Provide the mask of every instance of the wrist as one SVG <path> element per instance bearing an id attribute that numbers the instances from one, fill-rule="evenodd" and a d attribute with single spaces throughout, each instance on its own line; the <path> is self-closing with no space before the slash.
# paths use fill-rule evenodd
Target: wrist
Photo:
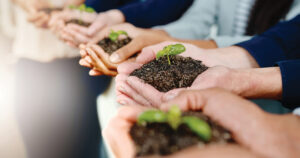
<path id="1" fill-rule="evenodd" d="M 125 18 L 124 14 L 119 10 L 117 9 L 113 9 L 111 10 L 110 10 L 106 12 L 105 12 L 108 16 L 110 20 L 111 20 L 113 24 L 118 24 L 123 23 L 125 22 Z"/>
<path id="2" fill-rule="evenodd" d="M 272 68 L 268 68 L 248 69 L 242 69 L 238 70 L 240 78 L 239 76 L 240 81 L 244 86 L 241 92 L 241 96 L 254 99 L 256 98 L 277 99 L 281 99 L 282 95 L 282 80 L 280 70 L 277 66 Z"/>

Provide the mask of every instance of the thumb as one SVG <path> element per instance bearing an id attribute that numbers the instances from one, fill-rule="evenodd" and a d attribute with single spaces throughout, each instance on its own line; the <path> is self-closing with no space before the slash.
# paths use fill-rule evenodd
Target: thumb
<path id="1" fill-rule="evenodd" d="M 101 30 L 106 26 L 103 22 L 97 21 L 97 18 L 96 21 L 92 23 L 90 27 L 88 29 L 87 33 L 89 36 L 93 36 L 94 35 Z"/>
<path id="2" fill-rule="evenodd" d="M 115 52 L 110 56 L 110 61 L 113 63 L 118 63 L 122 62 L 141 50 L 142 50 L 145 45 L 144 44 L 143 39 L 135 38 L 130 43 L 125 46 L 121 48 Z"/>

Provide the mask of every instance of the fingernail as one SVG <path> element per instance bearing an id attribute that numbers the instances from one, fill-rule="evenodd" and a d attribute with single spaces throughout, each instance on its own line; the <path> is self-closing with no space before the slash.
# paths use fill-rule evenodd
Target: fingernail
<path id="1" fill-rule="evenodd" d="M 92 59 L 88 56 L 87 55 L 86 60 L 90 63 L 92 63 Z"/>
<path id="2" fill-rule="evenodd" d="M 122 105 L 126 105 L 128 103 L 126 101 L 122 100 L 118 102 Z"/>
<path id="3" fill-rule="evenodd" d="M 119 91 L 124 92 L 125 92 L 125 88 L 123 86 L 119 86 L 118 89 Z"/>
<path id="4" fill-rule="evenodd" d="M 117 63 L 119 60 L 119 55 L 117 54 L 112 54 L 110 57 L 110 61 L 114 63 Z"/>
<path id="5" fill-rule="evenodd" d="M 178 95 L 175 93 L 172 93 L 168 94 L 164 97 L 165 101 L 168 101 L 173 99 Z"/>

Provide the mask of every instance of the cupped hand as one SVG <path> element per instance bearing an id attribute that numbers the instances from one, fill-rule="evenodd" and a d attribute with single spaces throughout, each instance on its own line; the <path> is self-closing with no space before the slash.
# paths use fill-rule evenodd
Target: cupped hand
<path id="1" fill-rule="evenodd" d="M 66 24 L 69 20 L 73 20 L 73 19 L 77 20 L 81 20 L 86 23 L 91 23 L 97 18 L 97 14 L 95 13 L 81 12 L 76 10 L 66 9 L 65 10 L 52 16 L 49 22 L 49 26 L 50 26 L 52 31 L 61 39 L 65 41 L 68 44 L 73 47 L 77 47 L 82 43 L 86 43 L 93 39 L 92 38 L 87 36 L 84 36 L 80 33 L 85 31 L 88 28 L 72 23 Z M 76 32 L 80 32 L 79 34 Z"/>
<path id="2" fill-rule="evenodd" d="M 142 106 L 122 106 L 118 111 L 117 115 L 111 119 L 107 127 L 104 128 L 103 132 L 103 136 L 106 143 L 108 147 L 115 157 L 122 158 L 130 158 L 134 157 L 135 153 L 135 148 L 134 143 L 132 139 L 129 134 L 130 129 L 136 121 L 139 114 L 148 109 Z M 199 157 L 222 158 L 238 158 L 242 157 L 247 158 L 255 158 L 259 157 L 256 154 L 252 153 L 247 149 L 243 147 L 236 145 L 220 145 L 222 146 L 214 145 L 209 145 L 204 148 L 200 148 L 196 146 L 191 147 L 171 155 L 165 156 L 147 156 L 147 158 L 155 157 L 166 158 L 175 158 L 188 157 L 193 158 Z"/>
<path id="3" fill-rule="evenodd" d="M 177 89 L 169 92 L 168 94 L 160 92 L 150 85 L 145 83 L 136 77 L 132 76 L 129 76 L 130 73 L 139 68 L 143 65 L 155 59 L 156 53 L 161 50 L 168 45 L 175 44 L 178 42 L 165 42 L 152 46 L 147 47 L 143 49 L 141 54 L 137 58 L 135 62 L 126 62 L 118 66 L 118 75 L 116 78 L 117 101 L 122 104 L 126 104 L 130 99 L 130 102 L 135 102 L 142 105 L 158 107 L 161 103 L 167 99 L 176 92 L 178 92 L 185 89 Z M 203 61 L 204 64 L 210 67 L 219 64 L 213 59 L 211 59 L 209 55 L 205 55 L 204 52 L 207 50 L 202 49 L 190 44 L 182 44 L 186 47 L 186 51 L 179 55 L 186 57 L 190 57 L 194 59 Z M 195 82 L 195 84 L 191 87 L 197 87 L 199 83 Z"/>
<path id="4" fill-rule="evenodd" d="M 51 8 L 51 4 L 46 1 L 30 0 L 29 0 L 25 2 L 25 5 L 27 9 L 27 20 L 35 25 L 35 26 L 43 28 L 47 28 L 48 26 L 48 21 L 50 20 L 51 14 L 45 13 L 47 12 L 42 11 L 42 9 L 47 8 Z"/>
<path id="5" fill-rule="evenodd" d="M 120 63 L 126 61 L 134 59 L 130 57 L 139 52 L 145 47 L 149 45 L 158 43 L 167 39 L 169 39 L 167 35 L 160 32 L 161 31 L 148 30 L 137 28 L 130 24 L 126 23 L 125 24 L 115 25 L 116 26 L 107 27 L 100 32 L 93 40 L 86 45 L 81 47 L 82 57 L 80 63 L 82 66 L 86 66 L 97 70 L 105 75 L 111 75 L 113 76 L 117 74 L 116 68 Z M 119 31 L 120 30 L 126 31 L 132 39 L 132 41 L 128 44 L 116 51 L 110 56 L 105 52 L 104 52 L 102 48 L 96 44 L 101 40 L 106 37 L 110 34 L 111 30 Z"/>
<path id="6" fill-rule="evenodd" d="M 253 152 L 263 157 L 276 158 L 286 157 L 295 158 L 300 156 L 300 138 L 299 134 L 300 128 L 300 117 L 291 114 L 285 115 L 276 115 L 265 113 L 256 105 L 251 102 L 222 89 L 206 89 L 208 90 L 196 91 L 184 91 L 176 98 L 166 103 L 162 104 L 160 108 L 167 111 L 174 104 L 179 106 L 183 111 L 192 110 L 201 110 L 212 119 L 227 129 L 232 132 L 234 139 L 241 145 L 249 149 Z"/>

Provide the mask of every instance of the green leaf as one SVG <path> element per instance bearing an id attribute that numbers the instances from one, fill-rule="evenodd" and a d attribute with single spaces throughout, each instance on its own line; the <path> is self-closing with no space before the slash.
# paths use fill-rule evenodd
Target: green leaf
<path id="1" fill-rule="evenodd" d="M 173 106 L 172 106 L 167 114 L 167 116 L 168 122 L 171 127 L 176 130 L 179 126 L 181 123 L 181 112 L 179 108 L 177 108 L 179 107 L 175 105 Z"/>
<path id="2" fill-rule="evenodd" d="M 123 31 L 124 30 L 120 30 L 116 32 L 118 33 L 116 34 L 120 35 L 124 35 L 128 36 L 127 32 Z"/>
<path id="3" fill-rule="evenodd" d="M 68 8 L 71 9 L 75 9 L 78 8 L 74 5 L 69 5 Z"/>
<path id="4" fill-rule="evenodd" d="M 150 110 L 143 112 L 138 118 L 138 124 L 141 125 L 145 125 L 147 123 L 155 123 L 153 122 L 162 123 L 167 122 L 167 114 L 165 112 L 158 110 Z"/>
<path id="5" fill-rule="evenodd" d="M 156 58 L 157 60 L 162 57 L 165 56 L 173 55 L 177 55 L 182 53 L 186 50 L 184 46 L 181 44 L 176 44 L 174 45 L 169 45 L 165 47 L 164 48 L 164 49 L 160 51 L 156 54 Z"/>
<path id="6" fill-rule="evenodd" d="M 87 5 L 83 4 L 79 6 L 78 9 L 78 10 L 82 12 L 86 10 L 86 6 Z"/>
<path id="7" fill-rule="evenodd" d="M 157 60 L 162 57 L 166 54 L 166 51 L 164 50 L 160 50 L 156 55 L 156 60 Z"/>
<path id="8" fill-rule="evenodd" d="M 203 140 L 205 141 L 209 141 L 210 140 L 212 135 L 211 128 L 207 122 L 196 117 L 192 116 L 186 116 L 182 118 L 182 122 L 185 124 L 194 132 Z"/>
<path id="9" fill-rule="evenodd" d="M 118 33 L 117 33 L 113 31 L 109 34 L 109 36 L 110 40 L 115 41 L 113 42 L 117 41 L 118 37 L 119 37 Z"/>
<path id="10" fill-rule="evenodd" d="M 168 55 L 177 55 L 182 53 L 186 50 L 184 46 L 181 44 L 174 44 L 176 45 L 171 45 L 170 49 L 169 47 Z"/>
<path id="11" fill-rule="evenodd" d="M 87 7 L 85 11 L 89 13 L 94 13 L 95 11 L 93 8 L 89 7 Z"/>

